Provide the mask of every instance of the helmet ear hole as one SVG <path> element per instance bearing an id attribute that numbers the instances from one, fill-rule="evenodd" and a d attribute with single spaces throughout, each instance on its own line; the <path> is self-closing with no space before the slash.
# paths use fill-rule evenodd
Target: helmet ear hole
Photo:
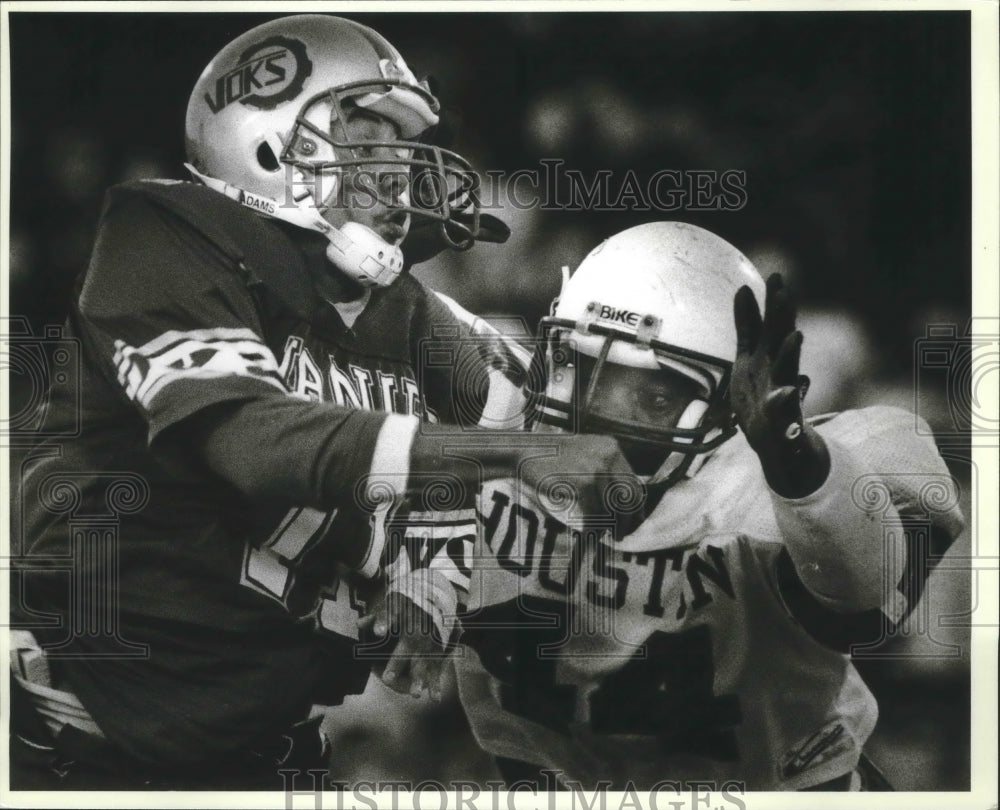
<path id="1" fill-rule="evenodd" d="M 256 157 L 259 164 L 263 169 L 269 172 L 277 172 L 280 168 L 279 162 L 270 145 L 265 140 L 258 145 L 256 152 Z"/>

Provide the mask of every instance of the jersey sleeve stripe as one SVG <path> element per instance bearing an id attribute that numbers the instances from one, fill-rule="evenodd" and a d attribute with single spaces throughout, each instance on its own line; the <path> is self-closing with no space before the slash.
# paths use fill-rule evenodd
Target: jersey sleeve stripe
<path id="1" fill-rule="evenodd" d="M 254 378 L 287 394 L 279 372 L 278 365 L 270 349 L 248 329 L 220 329 L 185 332 L 170 331 L 138 348 L 119 340 L 115 343 L 114 363 L 118 372 L 118 379 L 128 397 L 148 410 L 153 399 L 168 385 L 179 380 L 202 380 L 238 376 Z"/>

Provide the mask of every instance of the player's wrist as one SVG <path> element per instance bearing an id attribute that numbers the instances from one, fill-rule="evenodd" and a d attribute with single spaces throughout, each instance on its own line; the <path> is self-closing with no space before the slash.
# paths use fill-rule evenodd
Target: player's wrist
<path id="1" fill-rule="evenodd" d="M 760 461 L 765 478 L 770 488 L 779 496 L 790 499 L 803 498 L 817 491 L 826 481 L 830 473 L 831 465 L 829 449 L 821 436 L 808 423 L 791 423 L 787 429 L 771 437 L 754 448 Z"/>
<path id="2" fill-rule="evenodd" d="M 417 417 L 392 414 L 386 417 L 378 433 L 373 452 L 368 481 L 369 494 L 377 487 L 387 484 L 397 490 L 406 490 L 410 466 L 411 448 L 420 425 Z"/>

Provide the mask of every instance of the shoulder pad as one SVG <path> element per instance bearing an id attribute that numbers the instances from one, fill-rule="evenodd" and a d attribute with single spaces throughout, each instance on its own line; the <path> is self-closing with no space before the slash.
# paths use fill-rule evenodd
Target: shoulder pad
<path id="1" fill-rule="evenodd" d="M 229 198 L 198 183 L 172 180 L 144 180 L 126 183 L 112 188 L 108 194 L 107 206 L 138 196 L 181 219 L 215 246 L 247 277 L 248 285 L 261 284 L 268 289 L 268 297 L 307 319 L 311 314 L 313 297 L 312 284 L 300 251 L 284 232 L 268 219 L 245 208 Z"/>
<path id="2" fill-rule="evenodd" d="M 844 412 L 818 429 L 821 435 L 846 447 L 873 479 L 879 479 L 888 488 L 893 503 L 901 514 L 928 516 L 934 526 L 943 528 L 955 539 L 965 528 L 959 485 L 949 470 L 934 440 L 931 429 L 919 415 L 901 408 L 878 405 Z"/>

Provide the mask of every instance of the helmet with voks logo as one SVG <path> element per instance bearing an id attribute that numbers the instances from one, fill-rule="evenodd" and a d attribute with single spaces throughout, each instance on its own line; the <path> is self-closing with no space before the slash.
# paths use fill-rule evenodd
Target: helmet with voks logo
<path id="1" fill-rule="evenodd" d="M 418 81 L 397 50 L 377 32 L 353 21 L 326 15 L 294 15 L 265 23 L 239 36 L 219 52 L 199 78 L 189 100 L 186 119 L 186 144 L 189 168 L 198 179 L 255 210 L 324 233 L 330 241 L 329 258 L 343 272 L 366 286 L 390 285 L 402 269 L 401 250 L 358 222 L 334 229 L 322 216 L 347 171 L 363 171 L 366 165 L 389 163 L 409 177 L 413 196 L 394 206 L 403 212 L 437 221 L 444 241 L 455 250 L 469 248 L 476 239 L 479 219 L 478 176 L 461 155 L 420 142 L 419 138 L 438 123 L 439 104 L 426 82 Z M 350 141 L 345 124 L 345 108 L 361 108 L 391 121 L 399 132 L 399 141 Z M 393 158 L 371 157 L 375 149 L 392 149 Z"/>

